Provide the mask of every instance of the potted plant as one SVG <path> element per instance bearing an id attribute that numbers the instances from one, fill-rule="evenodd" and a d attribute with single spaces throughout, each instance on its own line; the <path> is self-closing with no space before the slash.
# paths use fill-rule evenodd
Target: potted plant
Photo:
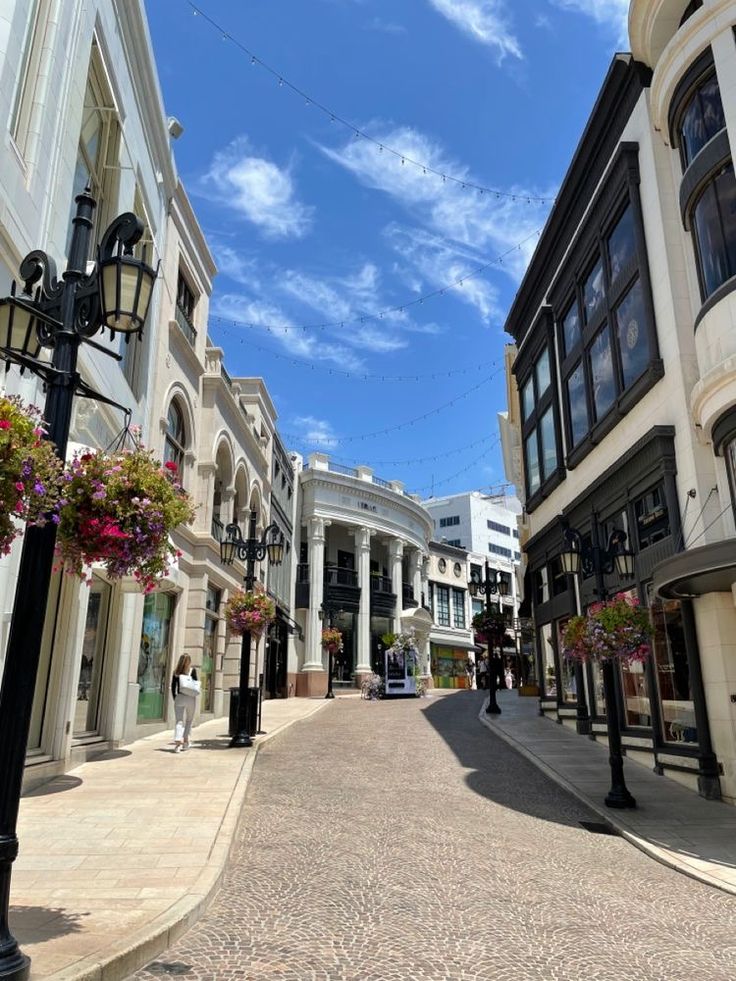
<path id="1" fill-rule="evenodd" d="M 491 645 L 499 646 L 502 642 L 508 628 L 508 625 L 504 614 L 499 612 L 484 610 L 474 615 L 471 624 L 472 628 L 479 638 Z"/>
<path id="2" fill-rule="evenodd" d="M 45 430 L 39 409 L 14 396 L 0 396 L 0 554 L 8 554 L 14 540 L 24 532 L 21 522 L 40 526 L 49 520 L 58 521 L 57 511 L 60 494 L 60 479 L 63 467 L 51 444 L 45 437 Z"/>
<path id="3" fill-rule="evenodd" d="M 170 560 L 181 555 L 169 539 L 170 533 L 181 524 L 193 520 L 194 510 L 191 499 L 179 483 L 175 463 L 163 464 L 137 440 L 133 449 L 114 452 L 96 451 L 75 455 L 63 473 L 57 541 L 57 554 L 67 571 L 85 580 L 85 566 L 95 562 L 101 563 L 112 580 L 132 575 L 146 592 L 153 590 L 159 578 L 167 574 Z"/>
<path id="4" fill-rule="evenodd" d="M 276 614 L 275 603 L 266 593 L 261 584 L 256 584 L 255 589 L 248 591 L 236 589 L 230 597 L 225 608 L 225 618 L 232 632 L 239 635 L 248 632 L 258 638 L 275 618 Z"/>
<path id="5" fill-rule="evenodd" d="M 322 647 L 330 653 L 333 654 L 337 653 L 343 649 L 343 636 L 341 631 L 336 628 L 329 627 L 322 630 L 321 641 Z"/>
<path id="6" fill-rule="evenodd" d="M 620 660 L 625 662 L 646 660 L 651 650 L 650 641 L 653 631 L 646 608 L 642 608 L 637 598 L 620 593 L 608 601 L 592 604 L 586 614 L 573 617 L 568 621 L 563 634 L 563 656 L 574 661 L 596 660 L 600 662 Z"/>

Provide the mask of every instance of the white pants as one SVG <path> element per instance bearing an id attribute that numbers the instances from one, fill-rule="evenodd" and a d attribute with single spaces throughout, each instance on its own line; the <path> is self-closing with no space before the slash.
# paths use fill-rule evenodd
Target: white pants
<path id="1" fill-rule="evenodd" d="M 175 717 L 176 721 L 175 730 L 175 741 L 178 743 L 184 741 L 188 743 L 196 708 L 196 696 L 179 692 L 175 698 Z"/>

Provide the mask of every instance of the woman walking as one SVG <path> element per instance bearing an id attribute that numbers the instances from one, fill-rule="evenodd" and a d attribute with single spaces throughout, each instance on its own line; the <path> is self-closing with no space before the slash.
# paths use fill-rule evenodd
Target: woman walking
<path id="1" fill-rule="evenodd" d="M 171 687 L 172 696 L 174 700 L 176 724 L 175 729 L 175 753 L 186 751 L 190 745 L 190 734 L 196 708 L 196 700 L 200 690 L 196 669 L 191 667 L 191 657 L 185 654 L 180 656 L 177 666 L 172 678 Z"/>

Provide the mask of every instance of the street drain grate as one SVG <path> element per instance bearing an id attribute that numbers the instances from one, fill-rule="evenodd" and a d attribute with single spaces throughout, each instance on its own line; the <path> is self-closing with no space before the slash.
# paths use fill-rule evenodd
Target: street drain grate
<path id="1" fill-rule="evenodd" d="M 148 965 L 147 970 L 156 973 L 172 975 L 183 975 L 191 973 L 192 969 L 191 966 L 180 962 L 153 962 Z"/>
<path id="2" fill-rule="evenodd" d="M 618 834 L 613 827 L 605 823 L 586 821 L 580 821 L 579 824 L 585 830 L 591 833 L 596 834 L 616 836 Z"/>

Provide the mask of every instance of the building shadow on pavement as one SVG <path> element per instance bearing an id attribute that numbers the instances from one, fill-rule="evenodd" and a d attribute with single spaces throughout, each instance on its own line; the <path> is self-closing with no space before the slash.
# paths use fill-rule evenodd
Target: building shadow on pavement
<path id="1" fill-rule="evenodd" d="M 83 784 L 83 779 L 67 774 L 54 777 L 28 791 L 23 793 L 23 798 L 41 797 L 64 792 L 75 789 Z"/>
<path id="2" fill-rule="evenodd" d="M 61 908 L 34 906 L 11 905 L 9 912 L 10 925 L 14 936 L 23 947 L 27 947 L 60 937 L 83 932 L 84 928 L 82 921 L 89 913 L 71 914 Z"/>
<path id="3" fill-rule="evenodd" d="M 579 828 L 581 821 L 596 822 L 596 814 L 542 774 L 539 769 L 484 727 L 478 721 L 478 715 L 486 697 L 484 691 L 461 691 L 433 697 L 422 710 L 425 717 L 454 753 L 460 763 L 468 772 L 465 778 L 467 785 L 476 793 L 501 806 L 544 821 Z"/>

